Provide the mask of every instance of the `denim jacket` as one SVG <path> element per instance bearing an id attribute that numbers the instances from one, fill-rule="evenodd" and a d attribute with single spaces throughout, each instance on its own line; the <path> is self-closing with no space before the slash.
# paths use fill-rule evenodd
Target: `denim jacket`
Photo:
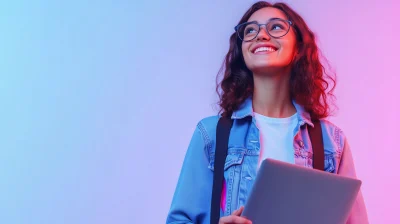
<path id="1" fill-rule="evenodd" d="M 194 223 L 205 224 L 210 222 L 210 212 L 213 176 L 214 164 L 216 128 L 219 116 L 213 116 L 202 119 L 197 125 L 186 153 L 185 157 L 166 223 Z M 234 120 L 228 144 L 228 152 L 224 168 L 224 177 L 225 181 L 221 205 L 221 216 L 227 216 L 240 207 L 245 205 L 255 180 L 260 150 L 259 130 L 256 126 L 252 106 L 252 99 L 248 98 L 230 117 Z M 352 156 L 348 142 L 340 128 L 325 120 L 321 120 L 325 158 L 325 171 L 349 177 L 356 178 Z M 313 163 L 313 152 L 306 124 L 313 126 L 310 116 L 303 108 L 293 100 L 298 116 L 298 124 L 295 129 L 293 144 L 295 155 L 295 164 L 311 168 Z M 367 224 L 368 220 L 363 198 L 360 190 L 347 224 Z"/>

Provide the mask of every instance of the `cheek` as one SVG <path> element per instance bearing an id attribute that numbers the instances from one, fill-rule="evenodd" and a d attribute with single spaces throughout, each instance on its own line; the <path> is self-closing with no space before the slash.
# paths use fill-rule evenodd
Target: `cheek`
<path id="1" fill-rule="evenodd" d="M 296 42 L 297 44 L 296 36 L 292 31 L 290 36 L 289 36 L 290 38 L 287 44 L 289 49 L 290 49 L 289 51 L 291 56 L 293 56 L 295 53 L 297 49 L 296 48 Z"/>
<path id="2" fill-rule="evenodd" d="M 287 45 L 284 50 L 285 50 L 284 55 L 288 57 L 292 57 L 295 53 L 295 46 L 293 45 Z"/>
<path id="3" fill-rule="evenodd" d="M 295 54 L 296 50 L 296 48 L 295 43 L 290 41 L 289 43 L 289 41 L 285 43 L 281 46 L 283 46 L 283 51 L 285 52 L 282 52 L 282 56 L 283 56 L 289 60 L 290 58 L 290 61 Z"/>

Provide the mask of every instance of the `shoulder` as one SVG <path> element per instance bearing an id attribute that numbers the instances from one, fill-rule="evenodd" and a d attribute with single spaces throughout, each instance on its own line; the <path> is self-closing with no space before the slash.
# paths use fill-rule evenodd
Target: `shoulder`
<path id="1" fill-rule="evenodd" d="M 342 129 L 332 122 L 325 119 L 321 119 L 320 121 L 324 140 L 329 138 L 330 142 L 334 143 L 339 151 L 342 151 L 344 147 L 346 139 L 346 137 Z"/>
<path id="2" fill-rule="evenodd" d="M 212 137 L 215 136 L 218 121 L 220 117 L 221 116 L 215 115 L 214 116 L 210 116 L 202 118 L 197 124 L 197 129 L 201 132 L 203 137 L 206 142 L 211 140 Z"/>
<path id="3" fill-rule="evenodd" d="M 218 121 L 220 116 L 216 115 L 212 116 L 210 116 L 202 118 L 197 124 L 196 128 L 196 132 L 197 132 L 200 139 L 200 135 L 201 136 L 205 154 L 206 154 L 209 158 L 212 153 L 215 143 L 216 133 L 216 129 Z"/>

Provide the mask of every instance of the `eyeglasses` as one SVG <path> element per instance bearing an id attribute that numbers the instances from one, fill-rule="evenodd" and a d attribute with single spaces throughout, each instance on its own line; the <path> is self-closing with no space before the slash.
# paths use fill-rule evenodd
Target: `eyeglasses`
<path id="1" fill-rule="evenodd" d="M 243 41 L 247 42 L 255 39 L 258 35 L 261 29 L 261 26 L 265 26 L 267 33 L 272 37 L 277 38 L 285 36 L 289 31 L 291 26 L 292 26 L 292 22 L 291 21 L 278 18 L 274 18 L 270 20 L 265 24 L 259 24 L 255 21 L 243 23 L 236 26 L 235 29 L 239 38 Z"/>

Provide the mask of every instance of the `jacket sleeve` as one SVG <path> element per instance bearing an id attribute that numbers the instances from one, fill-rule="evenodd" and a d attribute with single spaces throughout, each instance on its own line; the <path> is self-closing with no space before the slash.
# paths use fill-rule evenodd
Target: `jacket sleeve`
<path id="1" fill-rule="evenodd" d="M 212 183 L 213 179 L 213 172 L 208 168 L 209 162 L 209 148 L 211 147 L 208 136 L 206 136 L 205 130 L 200 122 L 199 122 L 193 135 L 185 156 L 183 164 L 173 198 L 166 222 L 172 224 L 194 223 L 198 224 L 209 223 L 209 211 L 211 204 Z"/>
<path id="2" fill-rule="evenodd" d="M 341 160 L 338 171 L 338 174 L 344 176 L 352 178 L 357 178 L 353 159 L 349 144 L 346 138 L 344 138 L 344 143 L 343 152 Z M 347 222 L 347 224 L 367 224 L 369 223 L 366 209 L 364 201 L 361 190 L 360 190 L 357 197 Z"/>

